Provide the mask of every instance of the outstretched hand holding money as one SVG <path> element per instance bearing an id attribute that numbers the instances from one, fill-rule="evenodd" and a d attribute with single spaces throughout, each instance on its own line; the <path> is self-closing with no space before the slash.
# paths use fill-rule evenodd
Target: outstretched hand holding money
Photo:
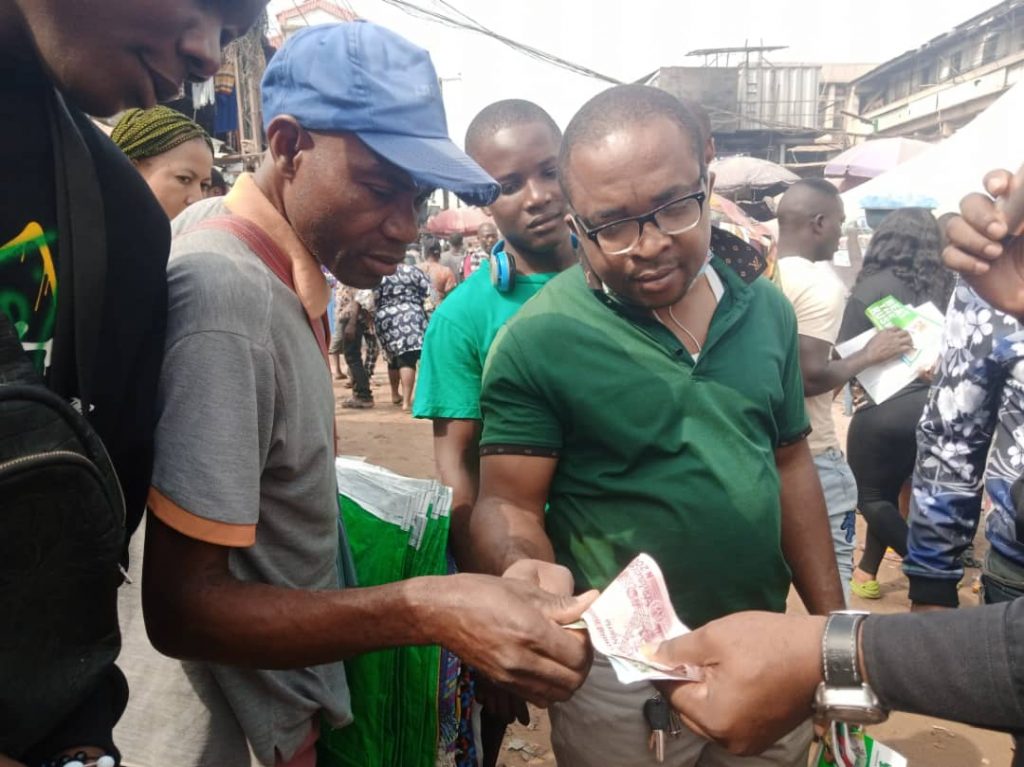
<path id="1" fill-rule="evenodd" d="M 733 753 L 745 755 L 759 754 L 810 716 L 814 692 L 822 677 L 821 644 L 826 618 L 819 616 L 798 616 L 761 612 L 741 612 L 724 617 L 687 634 L 664 642 L 653 655 L 654 660 L 662 665 L 696 664 L 703 668 L 704 680 L 684 683 L 660 682 L 656 684 L 686 724 L 697 733 L 722 745 Z"/>
<path id="2" fill-rule="evenodd" d="M 499 685 L 540 706 L 567 699 L 585 681 L 591 662 L 590 648 L 567 634 L 559 625 L 578 618 L 597 595 L 596 591 L 577 596 L 556 596 L 523 581 L 480 575 L 460 574 L 444 578 L 446 582 L 458 586 L 439 593 L 441 598 L 453 602 L 440 621 L 438 642 Z"/>
<path id="3" fill-rule="evenodd" d="M 580 620 L 564 627 L 568 629 L 586 630 L 594 649 L 608 657 L 619 681 L 624 684 L 645 680 L 673 679 L 678 680 L 693 680 L 702 678 L 701 668 L 687 664 L 666 664 L 650 657 L 650 652 L 666 640 L 686 634 L 688 630 L 675 613 L 660 569 L 655 561 L 645 553 L 633 560 L 593 603 Z"/>
<path id="4" fill-rule="evenodd" d="M 573 576 L 566 567 L 540 560 L 530 559 L 523 559 L 516 562 L 503 573 L 504 578 L 528 583 L 543 591 L 558 597 L 571 597 L 574 592 Z M 492 717 L 509 724 L 515 719 L 524 725 L 529 723 L 529 712 L 522 697 L 496 683 L 484 674 L 477 681 L 477 699 Z M 587 658 L 589 668 L 590 649 L 585 641 L 578 644 Z"/>

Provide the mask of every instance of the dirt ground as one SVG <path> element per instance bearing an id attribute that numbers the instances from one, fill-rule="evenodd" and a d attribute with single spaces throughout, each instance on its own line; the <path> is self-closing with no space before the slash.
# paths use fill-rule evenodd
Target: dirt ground
<path id="1" fill-rule="evenodd" d="M 385 371 L 379 363 L 373 379 L 377 407 L 367 410 L 336 409 L 342 454 L 357 456 L 407 476 L 434 477 L 430 424 L 413 418 L 391 403 Z M 872 736 L 903 754 L 911 767 L 1010 767 L 1012 742 L 1008 736 L 949 722 L 905 714 L 894 714 L 886 723 L 870 728 Z M 546 712 L 533 708 L 530 726 L 513 725 L 506 736 L 499 764 L 508 767 L 551 767 L 556 764 L 550 748 L 550 725 Z M 883 614 L 908 610 L 907 581 L 891 552 L 878 571 L 884 597 L 876 601 L 865 601 L 853 596 L 853 607 Z M 970 569 L 961 585 L 960 598 L 963 605 L 977 604 L 978 596 L 971 591 L 978 572 Z M 837 409 L 836 422 L 841 440 L 845 440 L 846 419 Z M 351 392 L 339 383 L 335 388 L 338 401 L 348 397 Z M 803 611 L 799 598 L 790 594 L 790 611 Z M 985 549 L 983 536 L 979 535 L 977 557 Z M 863 530 L 858 522 L 859 541 L 863 539 Z"/>

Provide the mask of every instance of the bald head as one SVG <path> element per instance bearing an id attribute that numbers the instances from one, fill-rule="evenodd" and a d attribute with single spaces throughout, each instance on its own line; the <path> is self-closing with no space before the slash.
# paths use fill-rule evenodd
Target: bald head
<path id="1" fill-rule="evenodd" d="M 488 221 L 481 224 L 478 228 L 477 235 L 481 246 L 486 253 L 490 254 L 498 240 L 499 236 L 498 230 L 494 223 Z"/>
<path id="2" fill-rule="evenodd" d="M 815 261 L 831 259 L 837 247 L 845 215 L 843 204 L 836 187 L 824 179 L 805 179 L 794 184 L 784 193 L 777 210 L 780 242 L 779 247 L 781 255 L 800 255 Z"/>
<path id="3" fill-rule="evenodd" d="M 680 129 L 699 164 L 701 177 L 706 175 L 703 131 L 697 118 L 681 101 L 665 91 L 654 87 L 630 84 L 612 87 L 598 94 L 580 108 L 568 125 L 564 135 L 559 158 L 559 177 L 566 195 L 571 201 L 571 191 L 567 182 L 573 151 L 581 146 L 597 144 L 609 136 L 625 128 L 646 124 L 659 119 L 667 119 Z"/>
<path id="4" fill-rule="evenodd" d="M 795 183 L 786 191 L 781 200 L 777 211 L 780 227 L 790 225 L 797 225 L 808 218 L 823 212 L 824 208 L 835 203 L 839 198 L 839 193 L 837 188 L 829 182 L 822 179 L 805 179 Z"/>

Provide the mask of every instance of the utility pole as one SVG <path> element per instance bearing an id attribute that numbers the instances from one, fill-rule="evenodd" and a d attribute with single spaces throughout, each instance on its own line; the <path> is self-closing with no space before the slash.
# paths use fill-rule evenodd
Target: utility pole
<path id="1" fill-rule="evenodd" d="M 462 81 L 461 73 L 456 73 L 456 75 L 452 77 L 438 77 L 438 84 L 443 104 L 444 98 L 444 83 L 447 82 Z M 449 209 L 449 190 L 443 188 L 442 192 L 443 200 L 443 209 Z"/>

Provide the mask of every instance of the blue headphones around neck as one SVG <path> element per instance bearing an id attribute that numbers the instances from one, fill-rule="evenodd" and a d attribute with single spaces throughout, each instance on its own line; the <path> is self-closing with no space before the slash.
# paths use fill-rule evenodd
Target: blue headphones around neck
<path id="1" fill-rule="evenodd" d="M 515 257 L 505 249 L 505 240 L 500 240 L 490 254 L 490 261 L 491 267 L 490 276 L 492 284 L 500 293 L 507 293 L 515 290 L 517 270 Z M 579 242 L 574 234 L 570 234 L 570 240 L 574 253 L 578 250 Z"/>
<path id="2" fill-rule="evenodd" d="M 492 284 L 500 294 L 514 291 L 516 280 L 516 264 L 514 255 L 503 249 L 491 253 L 491 263 L 490 276 Z"/>

